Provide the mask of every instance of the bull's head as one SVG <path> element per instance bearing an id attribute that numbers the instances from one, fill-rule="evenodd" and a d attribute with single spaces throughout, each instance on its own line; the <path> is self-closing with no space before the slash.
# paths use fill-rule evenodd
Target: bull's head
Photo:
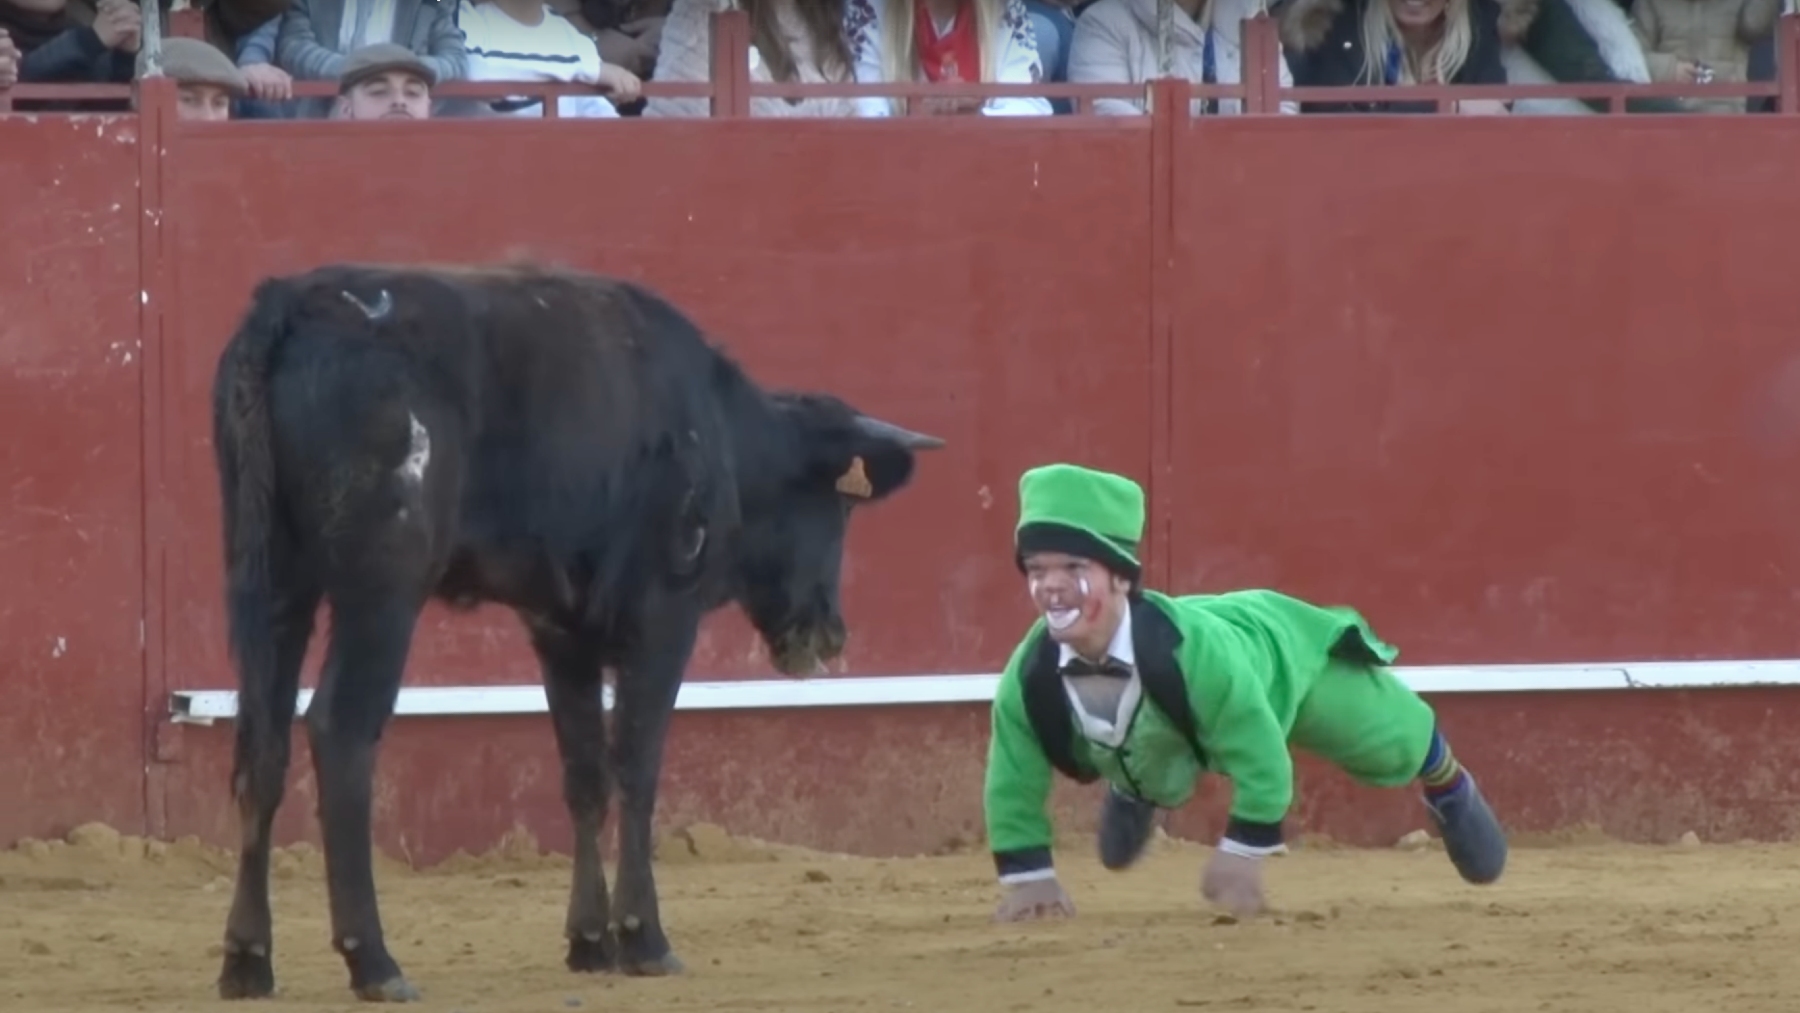
<path id="1" fill-rule="evenodd" d="M 848 520 L 855 507 L 880 500 L 904 486 L 912 475 L 916 451 L 941 448 L 944 441 L 865 416 L 830 396 L 786 394 L 775 399 L 784 421 L 783 446 L 769 463 L 781 477 L 746 500 L 737 570 L 738 601 L 768 646 L 776 670 L 795 677 L 817 673 L 844 650 L 847 634 L 840 607 L 839 582 Z"/>

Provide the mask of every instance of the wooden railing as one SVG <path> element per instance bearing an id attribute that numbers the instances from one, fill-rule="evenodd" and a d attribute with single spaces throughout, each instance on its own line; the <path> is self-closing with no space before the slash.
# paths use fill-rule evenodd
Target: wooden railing
<path id="1" fill-rule="evenodd" d="M 1279 114 L 1284 102 L 1348 103 L 1382 101 L 1435 102 L 1440 113 L 1451 111 L 1454 102 L 1477 100 L 1566 99 L 1605 101 L 1609 112 L 1623 113 L 1627 100 L 1649 98 L 1774 98 L 1777 113 L 1800 112 L 1800 14 L 1784 14 L 1777 23 L 1775 42 L 1776 79 L 1766 82 L 1687 84 L 1560 83 L 1548 85 L 1430 85 L 1331 87 L 1282 87 L 1280 79 L 1280 53 L 1276 22 L 1263 13 L 1243 21 L 1242 80 L 1235 84 L 1186 84 L 1190 99 L 1241 99 L 1245 115 Z M 754 82 L 749 73 L 750 23 L 741 9 L 714 14 L 710 82 L 644 82 L 644 97 L 708 98 L 713 118 L 748 117 L 755 98 L 883 97 L 902 100 L 909 114 L 926 113 L 915 101 L 922 98 L 1036 97 L 1069 100 L 1076 114 L 1091 114 L 1095 100 L 1109 98 L 1153 100 L 1157 81 L 1140 84 L 849 83 L 797 84 Z M 558 118 L 556 96 L 606 94 L 598 86 L 540 82 L 450 81 L 434 87 L 433 98 L 539 97 L 542 117 Z M 63 85 L 23 84 L 0 90 L 0 114 L 12 110 L 15 100 L 135 100 L 140 83 Z M 169 35 L 201 38 L 204 34 L 199 10 L 188 9 L 169 13 Z M 336 82 L 326 80 L 296 81 L 292 87 L 295 98 L 336 95 Z"/>

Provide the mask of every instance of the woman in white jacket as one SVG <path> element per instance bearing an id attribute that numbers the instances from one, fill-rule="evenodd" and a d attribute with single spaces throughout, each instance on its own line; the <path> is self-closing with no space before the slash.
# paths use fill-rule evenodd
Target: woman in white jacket
<path id="1" fill-rule="evenodd" d="M 1077 18 L 1068 64 L 1069 83 L 1143 84 L 1160 76 L 1157 49 L 1157 0 L 1097 0 Z M 1240 84 L 1242 63 L 1241 22 L 1263 7 L 1257 0 L 1174 0 L 1173 23 L 1170 39 L 1171 73 L 1196 83 Z M 1096 113 L 1127 116 L 1145 113 L 1145 99 L 1106 98 L 1094 100 Z M 1190 106 L 1193 114 L 1240 114 L 1243 105 L 1239 99 L 1195 99 Z M 1284 55 L 1278 58 L 1281 85 L 1292 87 L 1292 77 Z M 1298 103 L 1282 102 L 1282 113 L 1298 113 Z"/>

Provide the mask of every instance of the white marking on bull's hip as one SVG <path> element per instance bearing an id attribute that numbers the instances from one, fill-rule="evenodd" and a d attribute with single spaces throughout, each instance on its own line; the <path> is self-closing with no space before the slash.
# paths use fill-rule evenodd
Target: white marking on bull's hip
<path id="1" fill-rule="evenodd" d="M 369 320 L 373 321 L 382 319 L 389 315 L 393 308 L 393 301 L 389 290 L 383 289 L 373 305 L 363 302 L 359 297 L 347 290 L 343 290 L 341 294 L 344 298 L 362 311 Z"/>
<path id="2" fill-rule="evenodd" d="M 395 470 L 402 480 L 414 486 L 421 484 L 430 459 L 431 447 L 430 434 L 424 425 L 409 410 L 410 436 L 409 454 Z"/>

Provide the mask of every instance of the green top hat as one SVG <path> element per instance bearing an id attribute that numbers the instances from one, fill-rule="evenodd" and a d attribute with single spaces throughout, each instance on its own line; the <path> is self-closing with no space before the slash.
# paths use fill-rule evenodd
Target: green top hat
<path id="1" fill-rule="evenodd" d="M 1145 521 L 1144 493 L 1137 483 L 1124 476 L 1070 464 L 1051 464 L 1027 470 L 1020 479 L 1020 516 L 1015 532 L 1016 563 L 1023 573 L 1025 555 L 1035 552 L 1060 552 L 1099 562 L 1114 572 L 1136 582 L 1142 573 L 1137 554 Z"/>

